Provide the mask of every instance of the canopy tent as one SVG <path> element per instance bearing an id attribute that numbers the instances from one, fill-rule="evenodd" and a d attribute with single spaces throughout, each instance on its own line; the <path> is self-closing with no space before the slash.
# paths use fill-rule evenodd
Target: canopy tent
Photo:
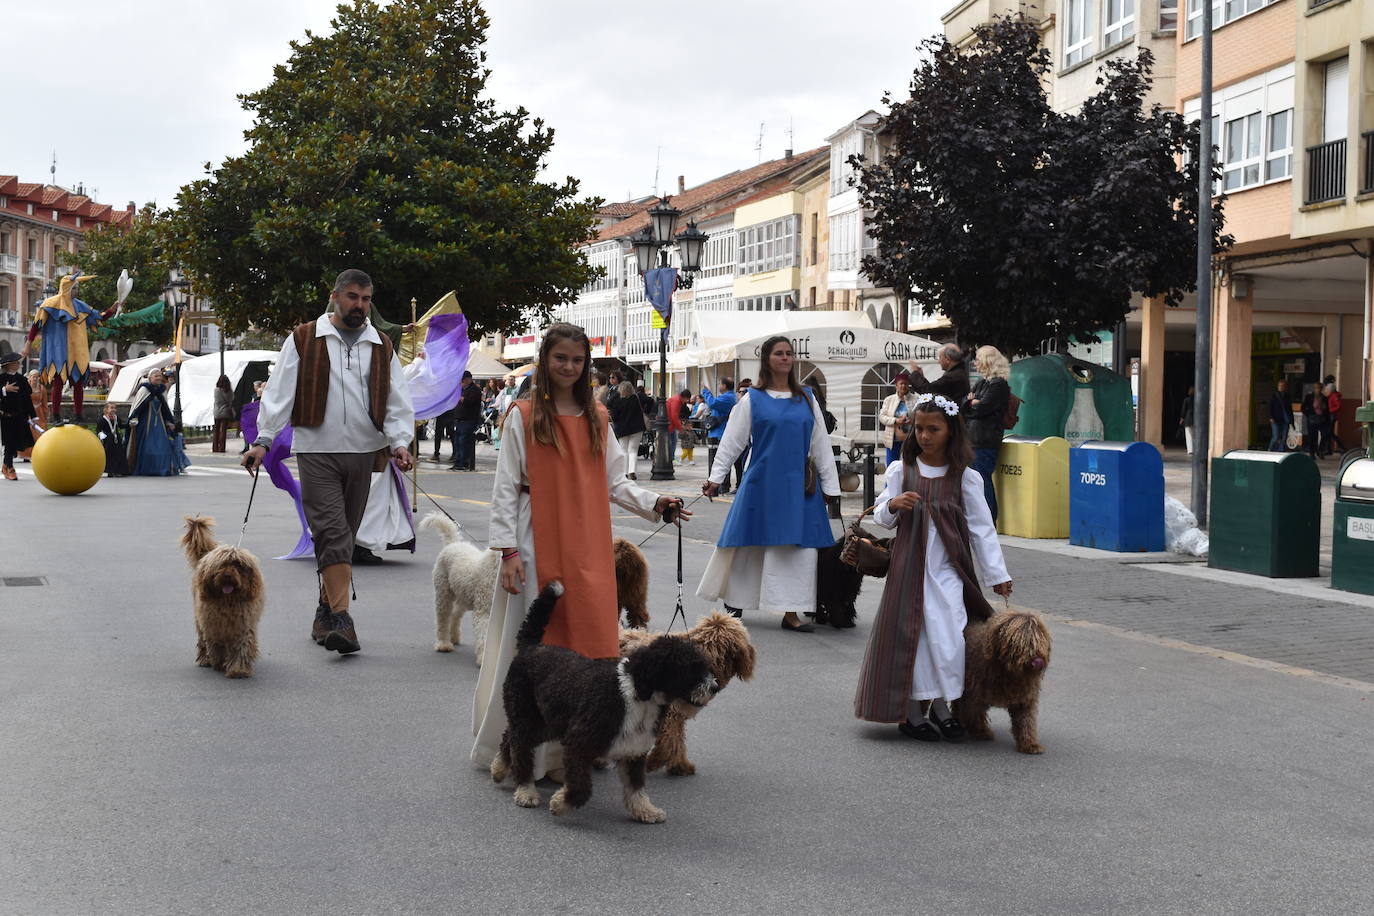
<path id="1" fill-rule="evenodd" d="M 471 371 L 475 379 L 482 379 L 503 378 L 509 371 L 508 367 L 480 350 L 470 349 L 469 354 L 467 368 Z"/>
<path id="2" fill-rule="evenodd" d="M 892 392 L 891 377 L 914 362 L 921 367 L 926 378 L 932 381 L 943 375 L 936 358 L 940 344 L 927 338 L 869 327 L 864 313 L 853 313 L 863 320 L 863 326 L 792 327 L 785 331 L 771 331 L 724 348 L 729 357 L 718 363 L 733 364 L 729 370 L 737 377 L 751 375 L 758 365 L 762 343 L 776 333 L 785 333 L 792 341 L 804 383 L 824 390 L 828 408 L 838 421 L 835 435 L 863 441 L 874 441 L 881 436 L 874 419 L 883 399 Z"/>
<path id="3" fill-rule="evenodd" d="M 181 364 L 177 384 L 182 386 L 181 401 L 184 426 L 213 426 L 214 388 L 221 372 L 220 363 L 221 353 L 212 353 L 206 355 L 183 360 Z M 279 354 L 277 350 L 246 350 L 224 352 L 224 373 L 229 379 L 231 388 L 236 387 L 240 378 L 251 364 L 275 364 Z M 168 404 L 175 403 L 175 384 L 167 394 Z"/>
<path id="4" fill-rule="evenodd" d="M 711 366 L 735 360 L 735 348 L 742 342 L 782 334 L 790 336 L 799 329 L 830 328 L 868 328 L 872 325 L 864 311 L 772 311 L 750 312 L 728 311 L 700 311 L 694 313 L 695 328 L 687 348 L 670 352 L 667 357 L 667 367 L 671 370 Z"/>
<path id="5" fill-rule="evenodd" d="M 537 364 L 532 362 L 523 366 L 503 372 L 503 377 L 508 378 L 520 378 L 533 373 Z"/>
<path id="6" fill-rule="evenodd" d="M 108 402 L 127 403 L 132 400 L 138 385 L 153 369 L 166 367 L 175 361 L 175 354 L 169 351 L 150 354 L 146 356 L 120 363 L 107 397 Z"/>

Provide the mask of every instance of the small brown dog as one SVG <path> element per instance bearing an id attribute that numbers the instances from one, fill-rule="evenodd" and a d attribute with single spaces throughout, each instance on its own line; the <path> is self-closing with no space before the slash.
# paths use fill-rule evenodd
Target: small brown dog
<path id="1" fill-rule="evenodd" d="M 1045 748 L 1038 742 L 1037 727 L 1038 703 L 1042 680 L 1050 659 L 1052 640 L 1048 629 L 1040 615 L 1029 611 L 1009 610 L 997 614 L 985 621 L 972 622 L 965 628 L 966 660 L 964 695 L 953 703 L 952 712 L 963 724 L 970 738 L 988 741 L 994 737 L 988 721 L 988 709 L 995 706 L 1008 709 L 1016 751 L 1028 754 L 1041 754 Z"/>
<path id="2" fill-rule="evenodd" d="M 252 554 L 240 548 L 216 543 L 210 532 L 214 518 L 187 516 L 186 529 L 180 541 L 193 571 L 192 589 L 197 640 L 196 665 L 212 668 L 230 678 L 252 677 L 254 662 L 258 656 L 257 629 L 264 607 L 265 588 L 258 562 Z"/>
<path id="3" fill-rule="evenodd" d="M 620 637 L 621 656 L 626 656 L 660 638 L 686 638 L 693 642 L 707 657 L 719 689 L 724 689 L 732 679 L 751 680 L 756 662 L 756 651 L 742 622 L 727 614 L 715 612 L 700 619 L 695 626 L 681 634 L 666 636 L 641 629 L 622 629 Z M 647 759 L 647 771 L 665 768 L 670 775 L 693 775 L 697 769 L 688 758 L 685 737 L 686 717 L 670 706 L 664 716 L 654 748 Z"/>
<path id="4" fill-rule="evenodd" d="M 639 548 L 625 538 L 616 538 L 613 543 L 618 600 L 625 615 L 627 626 L 641 629 L 647 627 L 649 620 L 647 605 L 649 570 L 646 558 Z"/>

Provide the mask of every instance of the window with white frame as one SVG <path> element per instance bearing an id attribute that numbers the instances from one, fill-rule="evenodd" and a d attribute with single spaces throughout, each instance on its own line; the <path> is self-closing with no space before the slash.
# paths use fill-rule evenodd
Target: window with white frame
<path id="1" fill-rule="evenodd" d="M 1176 31 L 1178 22 L 1178 0 L 1159 0 L 1158 13 L 1158 30 L 1163 31 Z"/>
<path id="2" fill-rule="evenodd" d="M 616 289 L 621 285 L 621 274 L 619 268 L 623 260 L 623 251 L 619 242 L 591 246 L 585 251 L 590 267 L 603 269 L 603 275 L 586 286 L 582 292 L 595 292 Z"/>
<path id="3" fill-rule="evenodd" d="M 828 255 L 830 271 L 848 271 L 857 269 L 859 254 L 859 212 L 856 210 L 830 217 L 829 251 Z"/>
<path id="4" fill-rule="evenodd" d="M 786 292 L 742 298 L 737 301 L 736 309 L 743 311 L 766 311 L 787 310 L 796 308 L 799 300 L 799 290 L 793 290 Z"/>
<path id="5" fill-rule="evenodd" d="M 1093 45 L 1092 14 L 1093 0 L 1065 0 L 1064 6 L 1067 21 L 1065 32 L 1064 57 L 1064 67 L 1070 67 L 1087 59 L 1093 54 Z"/>
<path id="6" fill-rule="evenodd" d="M 1212 0 L 1212 14 L 1214 30 L 1244 16 L 1281 1 L 1279 0 Z M 1187 9 L 1187 19 L 1185 27 L 1185 40 L 1190 40 L 1197 37 L 1201 31 L 1202 16 L 1204 0 L 1188 0 Z"/>
<path id="7" fill-rule="evenodd" d="M 1216 190 L 1235 191 L 1291 178 L 1295 64 L 1290 63 L 1260 75 L 1216 90 L 1213 99 L 1213 142 L 1219 149 L 1219 164 L 1222 168 L 1223 178 Z M 1184 114 L 1189 121 L 1197 121 L 1200 110 L 1199 100 L 1194 99 L 1185 103 Z"/>
<path id="8" fill-rule="evenodd" d="M 1272 113 L 1267 116 L 1265 178 L 1267 182 L 1291 176 L 1293 109 L 1288 109 Z"/>
<path id="9" fill-rule="evenodd" d="M 1133 36 L 1135 32 L 1135 0 L 1104 0 L 1103 8 L 1104 32 L 1103 43 L 1104 49 Z"/>
<path id="10" fill-rule="evenodd" d="M 736 231 L 738 256 L 737 270 L 738 274 L 752 274 L 798 266 L 800 226 L 800 215 L 789 215 L 768 222 L 741 228 Z"/>
<path id="11" fill-rule="evenodd" d="M 737 242 L 735 230 L 731 227 L 705 229 L 709 236 L 703 255 L 701 276 L 704 278 L 731 275 L 735 272 L 737 252 Z"/>
<path id="12" fill-rule="evenodd" d="M 848 162 L 849 157 L 862 154 L 864 150 L 863 133 L 854 129 L 831 145 L 831 154 L 830 173 L 831 179 L 830 196 L 838 196 L 851 188 L 849 180 L 857 172 Z"/>
<path id="13" fill-rule="evenodd" d="M 695 299 L 695 308 L 699 311 L 728 311 L 735 308 L 732 290 L 728 290 L 706 293 L 699 293 Z"/>

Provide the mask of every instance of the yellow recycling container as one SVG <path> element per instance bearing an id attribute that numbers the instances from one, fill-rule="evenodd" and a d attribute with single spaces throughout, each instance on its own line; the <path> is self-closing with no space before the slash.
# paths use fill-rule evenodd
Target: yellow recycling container
<path id="1" fill-rule="evenodd" d="M 1004 438 L 993 479 L 999 509 L 997 531 L 1005 535 L 1029 538 L 1066 538 L 1070 535 L 1069 514 L 1069 446 L 1066 439 L 1058 437 L 1037 438 L 1013 436 Z"/>

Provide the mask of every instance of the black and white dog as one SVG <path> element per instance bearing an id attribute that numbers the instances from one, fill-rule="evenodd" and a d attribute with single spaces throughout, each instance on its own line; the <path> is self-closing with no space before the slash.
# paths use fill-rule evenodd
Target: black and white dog
<path id="1" fill-rule="evenodd" d="M 564 588 L 556 581 L 548 584 L 534 601 L 517 637 L 517 649 L 502 691 L 508 726 L 490 773 L 498 783 L 513 773 L 515 784 L 514 801 L 522 807 L 535 807 L 542 802 L 533 775 L 534 753 L 539 744 L 557 739 L 563 746 L 564 784 L 550 800 L 550 812 L 559 816 L 584 805 L 590 797 L 593 763 L 598 759 L 614 759 L 623 785 L 625 806 L 632 819 L 646 823 L 660 823 L 667 818 L 645 795 L 645 758 L 654 747 L 661 719 L 670 705 L 691 719 L 719 690 L 705 654 L 686 638 L 657 639 L 623 659 L 589 659 L 565 648 L 541 645 L 545 629 Z"/>

